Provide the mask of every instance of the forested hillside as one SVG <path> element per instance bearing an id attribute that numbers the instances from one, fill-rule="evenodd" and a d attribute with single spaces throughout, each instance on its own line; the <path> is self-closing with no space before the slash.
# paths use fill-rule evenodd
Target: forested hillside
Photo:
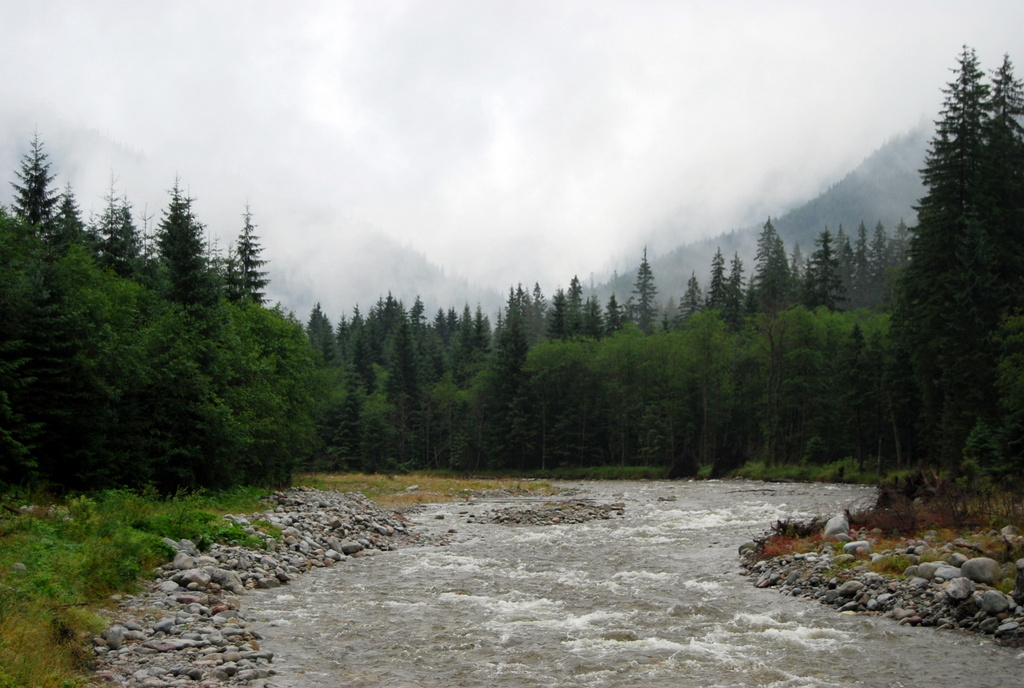
<path id="1" fill-rule="evenodd" d="M 42 142 L 36 138 L 15 180 L 16 201 L 0 213 L 0 480 L 11 483 L 41 482 L 73 488 L 152 485 L 161 490 L 251 482 L 286 483 L 294 468 L 383 471 L 422 469 L 539 471 L 573 466 L 649 466 L 680 475 L 723 474 L 748 462 L 815 465 L 844 460 L 851 470 L 927 467 L 1006 479 L 1020 474 L 1024 453 L 1024 94 L 1008 60 L 986 79 L 972 50 L 963 51 L 924 162 L 917 225 L 875 223 L 818 228 L 812 246 L 788 242 L 770 220 L 759 229 L 753 261 L 717 246 L 702 280 L 693 269 L 678 292 L 665 288 L 645 252 L 625 298 L 588 296 L 575 276 L 567 289 L 545 295 L 539 285 L 511 287 L 496 318 L 465 304 L 428 313 L 419 297 L 410 304 L 387 295 L 367 309 L 332 315 L 315 306 L 304 324 L 263 303 L 267 274 L 251 211 L 240 209 L 239 239 L 225 256 L 209 249 L 192 201 L 175 181 L 154 237 L 138 232 L 130 203 L 111 189 L 103 214 L 84 222 L 70 188 L 57 193 Z"/>
<path id="2" fill-rule="evenodd" d="M 834 234 L 841 229 L 848 235 L 855 236 L 859 225 L 864 222 L 870 232 L 879 223 L 891 234 L 900 224 L 913 225 L 916 219 L 915 205 L 924 192 L 919 171 L 924 164 L 928 133 L 925 127 L 921 126 L 907 133 L 892 138 L 870 155 L 855 169 L 815 198 L 772 219 L 772 223 L 788 246 L 798 245 L 803 252 L 811 252 L 817 235 L 827 226 Z M 737 254 L 747 262 L 753 259 L 756 249 L 755 243 L 760 230 L 759 226 L 739 229 L 680 246 L 651 260 L 652 267 L 658 274 L 663 298 L 678 297 L 684 292 L 688 278 L 693 272 L 704 280 L 714 254 L 718 249 L 728 256 Z M 632 275 L 622 274 L 596 287 L 596 292 L 604 299 L 613 291 L 620 296 L 630 294 Z"/>

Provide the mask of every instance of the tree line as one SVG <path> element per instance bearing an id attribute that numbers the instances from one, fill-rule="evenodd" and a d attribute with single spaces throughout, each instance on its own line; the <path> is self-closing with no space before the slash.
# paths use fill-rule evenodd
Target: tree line
<path id="1" fill-rule="evenodd" d="M 130 203 L 111 186 L 103 212 L 84 222 L 70 187 L 58 194 L 38 136 L 16 175 L 14 203 L 0 210 L 0 478 L 7 483 L 42 481 L 71 488 L 152 485 L 164 491 L 185 487 L 287 482 L 293 469 L 396 471 L 415 469 L 543 471 L 564 466 L 662 466 L 674 475 L 723 474 L 747 462 L 820 464 L 850 458 L 860 469 L 889 470 L 923 466 L 1010 479 L 1020 474 L 1024 449 L 1024 137 L 1024 93 L 1008 59 L 987 77 L 967 47 L 959 57 L 921 176 L 926 189 L 915 226 L 823 229 L 806 257 L 798 245 L 787 248 L 769 219 L 763 227 L 749 274 L 739 257 L 715 253 L 706 284 L 692 274 L 683 295 L 660 295 L 645 250 L 631 292 L 600 303 L 576 278 L 549 296 L 517 284 L 494 317 L 468 305 L 428 312 L 419 297 L 410 306 L 390 294 L 335 321 L 315 305 L 305 323 L 264 302 L 267 276 L 251 212 L 245 208 L 237 241 L 224 256 L 207 246 L 191 200 L 175 181 L 155 233 L 139 232 Z"/>
<path id="2" fill-rule="evenodd" d="M 37 134 L 13 182 L 14 199 L 10 208 L 0 207 L 0 480 L 8 484 L 41 484 L 73 489 L 150 486 L 162 492 L 201 487 L 288 482 L 297 459 L 306 456 L 315 442 L 316 363 L 300 323 L 279 309 L 263 304 L 267 276 L 251 211 L 244 209 L 238 239 L 225 257 L 210 249 L 190 198 L 175 179 L 165 208 L 152 236 L 139 230 L 130 202 L 111 188 L 100 214 L 84 220 L 70 185 L 57 194 L 49 158 Z"/>
<path id="3" fill-rule="evenodd" d="M 623 302 L 614 293 L 603 306 L 575 278 L 548 299 L 538 287 L 513 286 L 494 324 L 478 309 L 439 309 L 431 320 L 419 298 L 410 307 L 388 294 L 364 314 L 358 310 L 334 324 L 316 305 L 307 323 L 307 334 L 331 380 L 332 396 L 319 412 L 320 447 L 308 466 L 327 469 L 399 470 L 409 468 L 544 470 L 556 466 L 658 465 L 688 476 L 703 468 L 721 474 L 753 459 L 772 464 L 852 460 L 880 471 L 920 466 L 962 471 L 974 465 L 1001 477 L 1019 472 L 1024 431 L 1024 274 L 1022 90 L 1008 57 L 987 81 L 972 50 L 965 48 L 958 61 L 922 174 L 926 190 L 915 228 L 859 225 L 853 235 L 824 228 L 806 258 L 798 245 L 788 250 L 769 220 L 762 229 L 749 279 L 738 254 L 729 261 L 717 251 L 705 285 L 692 274 L 680 299 L 661 300 L 645 251 L 631 292 Z"/>

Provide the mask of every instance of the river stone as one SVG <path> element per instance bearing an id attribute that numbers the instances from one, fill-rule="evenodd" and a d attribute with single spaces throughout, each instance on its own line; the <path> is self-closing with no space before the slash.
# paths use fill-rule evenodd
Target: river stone
<path id="1" fill-rule="evenodd" d="M 363 550 L 364 546 L 358 542 L 354 541 L 345 541 L 341 543 L 341 549 L 342 553 L 349 555 L 354 554 Z"/>
<path id="2" fill-rule="evenodd" d="M 186 553 L 194 557 L 200 556 L 200 552 L 196 545 L 191 540 L 185 539 L 180 539 L 176 545 L 177 549 Z"/>
<path id="3" fill-rule="evenodd" d="M 842 539 L 838 536 L 844 536 L 844 539 L 848 539 L 849 523 L 848 516 L 844 513 L 839 513 L 828 520 L 825 526 L 824 533 L 824 538 L 827 540 L 831 539 L 833 540 Z"/>
<path id="4" fill-rule="evenodd" d="M 191 569 L 195 567 L 195 563 L 193 557 L 183 551 L 179 551 L 175 557 L 172 564 L 175 569 L 181 571 Z"/>
<path id="5" fill-rule="evenodd" d="M 976 557 L 969 560 L 962 565 L 961 570 L 963 575 L 978 583 L 991 585 L 1001 578 L 1002 574 L 1002 570 L 1000 564 L 991 558 L 983 557 Z"/>
<path id="6" fill-rule="evenodd" d="M 975 590 L 975 585 L 973 581 L 963 576 L 951 579 L 945 591 L 948 597 L 956 601 L 962 601 L 967 599 L 972 596 Z"/>
<path id="7" fill-rule="evenodd" d="M 946 560 L 950 565 L 958 568 L 962 566 L 968 559 L 964 554 L 958 552 L 954 552 L 949 555 Z"/>
<path id="8" fill-rule="evenodd" d="M 872 549 L 870 543 L 864 540 L 859 540 L 846 543 L 843 547 L 843 552 L 847 554 L 852 554 L 856 556 L 863 549 L 865 554 L 872 554 Z"/>
<path id="9" fill-rule="evenodd" d="M 1010 603 L 1004 594 L 996 590 L 987 590 L 981 596 L 981 608 L 987 615 L 994 616 L 1003 613 L 1009 608 Z"/>
<path id="10" fill-rule="evenodd" d="M 934 578 L 936 571 L 946 563 L 939 561 L 931 561 L 918 564 L 918 568 L 917 575 L 928 580 Z"/>
<path id="11" fill-rule="evenodd" d="M 833 558 L 832 563 L 835 565 L 841 565 L 851 563 L 856 559 L 854 555 L 850 554 L 841 554 Z"/>
<path id="12" fill-rule="evenodd" d="M 946 565 L 938 567 L 934 573 L 933 578 L 940 578 L 945 581 L 952 580 L 956 578 L 964 577 L 964 575 L 960 569 L 953 566 Z"/>
<path id="13" fill-rule="evenodd" d="M 842 597 L 852 597 L 865 588 L 864 584 L 856 580 L 848 580 L 837 588 L 838 594 Z"/>
<path id="14" fill-rule="evenodd" d="M 201 569 L 190 569 L 182 573 L 182 580 L 191 583 L 196 583 L 201 588 L 207 587 L 211 581 L 211 576 Z"/>
<path id="15" fill-rule="evenodd" d="M 102 635 L 106 642 L 107 647 L 112 650 L 118 650 L 122 648 L 124 644 L 124 634 L 125 630 L 123 626 L 119 625 L 114 625 L 104 631 Z"/>
<path id="16" fill-rule="evenodd" d="M 903 573 L 904 578 L 913 578 L 919 576 L 919 566 L 915 564 L 907 567 Z"/>

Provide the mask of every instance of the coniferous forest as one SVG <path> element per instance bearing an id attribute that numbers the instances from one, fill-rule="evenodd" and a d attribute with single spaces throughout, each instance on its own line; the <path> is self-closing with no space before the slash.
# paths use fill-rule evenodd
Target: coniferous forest
<path id="1" fill-rule="evenodd" d="M 1010 480 L 1024 467 L 1024 93 L 1007 57 L 996 71 L 984 72 L 972 49 L 959 55 L 921 174 L 925 189 L 915 226 L 886 227 L 868 217 L 857 228 L 823 227 L 813 247 L 787 246 L 769 221 L 763 225 L 753 263 L 716 253 L 706 283 L 691 275 L 684 294 L 662 294 L 644 253 L 631 291 L 599 303 L 574 276 L 567 287 L 545 296 L 539 285 L 510 287 L 505 306 L 494 317 L 468 305 L 427 312 L 420 298 L 409 305 L 388 295 L 368 309 L 333 318 L 316 306 L 304 323 L 263 301 L 268 274 L 251 211 L 240 212 L 238 240 L 226 256 L 210 250 L 190 199 L 175 181 L 153 237 L 138 230 L 129 201 L 111 188 L 102 214 L 84 221 L 71 188 L 53 189 L 54 172 L 38 135 L 16 174 L 14 203 L 0 212 L 0 478 L 10 485 L 37 482 L 74 489 L 152 485 L 160 491 L 250 483 L 285 484 L 295 469 L 392 472 L 415 469 L 544 471 L 567 467 L 640 466 L 665 468 L 672 476 L 723 475 L 750 462 L 815 465 L 844 461 L 853 469 L 881 473 L 916 468 Z"/>

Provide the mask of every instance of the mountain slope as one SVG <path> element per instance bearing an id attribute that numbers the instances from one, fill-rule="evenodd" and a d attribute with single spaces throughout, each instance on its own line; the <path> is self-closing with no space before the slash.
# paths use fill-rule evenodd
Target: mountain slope
<path id="1" fill-rule="evenodd" d="M 841 224 L 852 235 L 863 220 L 870 232 L 879 220 L 889 233 L 902 220 L 911 227 L 917 222 L 913 207 L 924 192 L 919 173 L 924 161 L 930 132 L 923 126 L 906 134 L 894 137 L 866 158 L 863 163 L 817 197 L 772 219 L 789 252 L 795 243 L 799 244 L 805 256 L 813 250 L 815 239 L 826 226 L 835 232 Z M 757 238 L 763 225 L 756 225 L 681 246 L 667 253 L 650 259 L 660 298 L 664 304 L 671 298 L 678 303 L 693 272 L 705 287 L 714 252 L 720 248 L 728 264 L 733 254 L 738 253 L 744 265 L 746 280 L 752 274 Z M 636 270 L 612 277 L 595 289 L 603 303 L 614 290 L 620 303 L 628 298 L 633 288 Z"/>

